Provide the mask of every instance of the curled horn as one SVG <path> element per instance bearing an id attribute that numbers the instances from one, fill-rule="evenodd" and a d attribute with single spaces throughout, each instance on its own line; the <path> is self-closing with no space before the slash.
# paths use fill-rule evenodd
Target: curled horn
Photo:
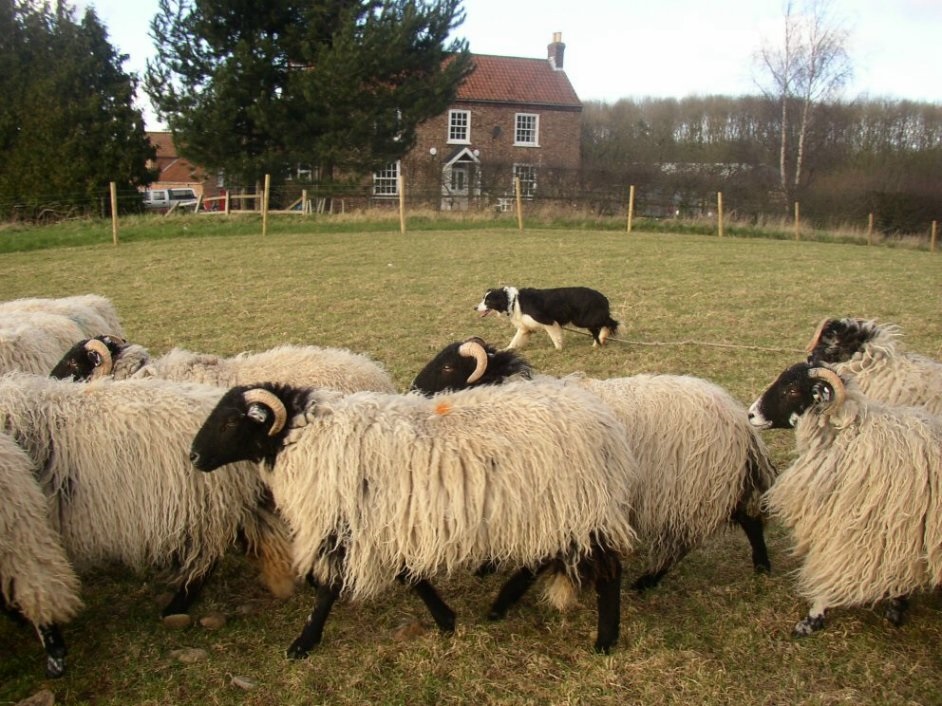
<path id="1" fill-rule="evenodd" d="M 819 367 L 808 370 L 811 378 L 819 379 L 829 384 L 833 390 L 834 398 L 831 403 L 830 407 L 838 408 L 842 405 L 846 397 L 846 390 L 843 381 L 836 372 L 827 368 Z"/>
<path id="2" fill-rule="evenodd" d="M 484 347 L 482 339 L 477 338 L 470 338 L 459 347 L 458 352 L 462 357 L 470 357 L 475 359 L 476 363 L 475 369 L 465 382 L 470 385 L 478 381 L 483 375 L 486 370 L 488 362 L 487 352 Z"/>
<path id="3" fill-rule="evenodd" d="M 821 336 L 826 325 L 831 322 L 832 319 L 828 318 L 824 318 L 819 324 L 805 350 L 806 353 L 810 354 L 819 342 Z"/>
<path id="4" fill-rule="evenodd" d="M 268 433 L 269 436 L 273 436 L 283 429 L 287 418 L 287 412 L 285 407 L 281 400 L 273 393 L 268 390 L 261 388 L 253 388 L 244 393 L 243 398 L 247 404 L 260 403 L 271 409 L 275 416 L 275 419 Z"/>
<path id="5" fill-rule="evenodd" d="M 93 338 L 88 340 L 84 346 L 84 350 L 97 353 L 101 356 L 101 363 L 96 368 L 93 376 L 97 377 L 109 375 L 113 369 L 113 359 L 110 351 L 108 347 L 105 343 L 98 339 Z"/>

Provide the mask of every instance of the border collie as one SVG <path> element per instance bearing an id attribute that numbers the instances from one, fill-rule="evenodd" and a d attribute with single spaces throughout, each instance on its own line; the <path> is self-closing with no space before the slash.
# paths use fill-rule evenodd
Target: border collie
<path id="1" fill-rule="evenodd" d="M 547 332 L 557 350 L 562 348 L 562 326 L 569 324 L 590 330 L 594 340 L 593 347 L 603 345 L 608 337 L 617 332 L 618 322 L 610 316 L 608 299 L 598 291 L 585 287 L 566 287 L 545 289 L 505 287 L 487 289 L 476 309 L 483 317 L 492 312 L 508 316 L 517 330 L 506 350 L 520 348 L 527 342 L 531 333 L 542 328 Z"/>

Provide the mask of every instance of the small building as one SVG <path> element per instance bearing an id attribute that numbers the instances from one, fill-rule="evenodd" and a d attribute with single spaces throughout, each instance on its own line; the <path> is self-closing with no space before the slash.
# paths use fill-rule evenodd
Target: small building
<path id="1" fill-rule="evenodd" d="M 572 178 L 581 168 L 581 126 L 582 104 L 564 70 L 564 43 L 557 32 L 548 46 L 546 59 L 472 54 L 474 69 L 459 89 L 456 100 L 448 110 L 418 126 L 416 146 L 405 158 L 374 175 L 373 197 L 398 196 L 398 178 L 401 173 L 408 194 L 423 195 L 436 194 L 443 210 L 464 210 L 473 204 L 503 207 L 513 202 L 515 178 L 519 178 L 523 198 L 552 195 L 553 185 Z"/>

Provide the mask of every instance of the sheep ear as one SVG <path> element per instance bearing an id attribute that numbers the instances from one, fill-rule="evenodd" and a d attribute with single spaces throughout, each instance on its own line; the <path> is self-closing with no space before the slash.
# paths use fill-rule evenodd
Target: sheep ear
<path id="1" fill-rule="evenodd" d="M 264 406 L 258 403 L 254 403 L 248 406 L 247 417 L 252 420 L 258 423 L 263 424 L 267 423 L 271 417 L 271 410 Z"/>

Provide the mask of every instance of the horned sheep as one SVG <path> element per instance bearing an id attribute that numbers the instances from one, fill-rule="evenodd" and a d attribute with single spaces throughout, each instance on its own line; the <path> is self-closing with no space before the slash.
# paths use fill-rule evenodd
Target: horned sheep
<path id="1" fill-rule="evenodd" d="M 0 603 L 32 624 L 40 637 L 46 653 L 46 674 L 51 677 L 63 675 L 65 668 L 66 649 L 59 626 L 72 618 L 82 605 L 79 595 L 79 581 L 47 513 L 46 500 L 35 478 L 36 467 L 27 454 L 7 434 L 0 434 L 0 572 Z"/>
<path id="2" fill-rule="evenodd" d="M 12 312 L 0 313 L 0 374 L 13 371 L 47 374 L 51 368 L 73 344 L 88 336 L 76 322 L 67 316 L 40 312 Z"/>
<path id="3" fill-rule="evenodd" d="M 177 582 L 177 592 L 162 612 L 163 617 L 185 614 L 214 565 L 234 544 L 244 543 L 248 555 L 259 560 L 266 585 L 277 595 L 286 596 L 294 589 L 290 561 L 290 543 L 284 523 L 268 505 L 270 501 L 253 468 L 244 463 L 228 474 L 210 478 L 194 475 L 188 459 L 189 443 L 205 416 L 210 412 L 224 391 L 214 387 L 160 380 L 103 382 L 81 385 L 36 375 L 10 373 L 0 377 L 0 427 L 7 430 L 29 455 L 39 472 L 40 483 L 52 507 L 51 515 L 71 561 L 80 573 L 108 562 L 118 562 L 136 570 L 163 569 Z"/>
<path id="4" fill-rule="evenodd" d="M 236 460 L 253 459 L 294 533 L 294 564 L 300 576 L 312 573 L 319 583 L 317 602 L 305 627 L 288 651 L 289 657 L 304 657 L 319 640 L 332 604 L 342 595 L 355 599 L 371 597 L 399 577 L 416 587 L 442 631 L 453 630 L 455 614 L 436 596 L 429 580 L 490 562 L 538 569 L 557 561 L 570 576 L 589 566 L 594 572 L 598 604 L 597 650 L 607 652 L 616 643 L 619 629 L 621 558 L 631 552 L 636 539 L 628 519 L 636 465 L 618 420 L 588 392 L 558 386 L 518 386 L 461 392 L 431 400 L 418 396 L 362 392 L 344 396 L 310 389 L 268 384 L 230 389 L 194 438 L 191 457 L 195 467 L 206 472 Z"/>
<path id="5" fill-rule="evenodd" d="M 910 593 L 942 585 L 942 420 L 918 407 L 889 407 L 862 394 L 852 380 L 844 380 L 830 367 L 800 363 L 785 370 L 749 408 L 750 421 L 758 428 L 794 428 L 797 456 L 763 498 L 772 515 L 779 518 L 793 533 L 796 553 L 803 558 L 798 575 L 798 591 L 812 603 L 808 613 L 793 629 L 797 637 L 822 629 L 829 608 L 872 605 L 888 597 L 887 618 L 897 625 L 902 622 Z"/>
<path id="6" fill-rule="evenodd" d="M 194 353 L 177 347 L 160 357 L 152 357 L 144 347 L 111 337 L 102 336 L 76 343 L 52 369 L 52 376 L 80 381 L 108 376 L 118 379 L 153 377 L 182 381 L 192 381 L 224 387 L 266 381 L 331 389 L 346 392 L 369 390 L 381 392 L 395 392 L 395 386 L 390 376 L 381 366 L 364 355 L 343 349 L 312 346 L 283 345 L 258 353 L 241 353 L 233 357 Z"/>
<path id="7" fill-rule="evenodd" d="M 914 405 L 924 407 L 934 414 L 942 416 L 942 362 L 909 351 L 897 341 L 901 335 L 901 329 L 893 324 L 881 324 L 874 320 L 849 318 L 823 319 L 807 348 L 809 364 L 827 364 L 844 379 L 853 379 L 859 390 L 870 397 L 892 405 Z"/>
<path id="8" fill-rule="evenodd" d="M 647 374 L 599 380 L 575 374 L 561 379 L 567 384 L 584 388 L 598 396 L 623 423 L 642 475 L 634 503 L 634 526 L 647 553 L 647 571 L 632 584 L 637 591 L 652 588 L 687 552 L 733 522 L 742 528 L 751 544 L 753 566 L 757 572 L 769 572 L 771 567 L 764 538 L 762 514 L 759 507 L 761 494 L 772 485 L 776 472 L 761 437 L 749 424 L 746 409 L 722 388 L 703 379 L 690 376 Z M 447 345 L 414 379 L 412 388 L 427 394 L 535 377 L 530 365 L 514 351 L 498 351 L 477 337 Z M 541 382 L 549 376 L 535 376 Z"/>

